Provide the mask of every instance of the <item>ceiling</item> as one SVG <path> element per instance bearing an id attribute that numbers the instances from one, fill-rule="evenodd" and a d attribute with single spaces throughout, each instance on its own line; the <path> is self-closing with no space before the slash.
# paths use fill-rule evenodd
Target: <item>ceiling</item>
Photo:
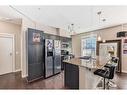
<path id="1" fill-rule="evenodd" d="M 0 6 L 0 21 L 4 21 L 17 24 L 21 24 L 22 20 L 21 21 L 22 17 L 22 16 L 14 10 L 8 6 Z"/>
<path id="2" fill-rule="evenodd" d="M 123 23 L 127 23 L 127 6 L 12 6 L 22 13 L 31 19 L 43 24 L 51 26 L 58 28 L 60 28 L 64 29 L 68 31 L 68 26 L 72 24 L 74 24 L 74 31 L 78 33 L 89 31 L 96 29 L 103 28 L 116 25 Z M 10 7 L 8 6 L 0 6 L 0 18 L 7 17 L 5 18 L 11 18 L 11 22 L 12 20 L 16 20 L 12 22 L 18 23 L 16 24 L 21 24 L 21 21 L 22 15 L 17 12 Z M 101 11 L 100 19 L 99 21 L 99 17 L 96 13 L 100 11 Z M 106 21 L 103 21 L 103 19 L 106 19 Z M 9 19 L 5 19 L 7 20 Z"/>

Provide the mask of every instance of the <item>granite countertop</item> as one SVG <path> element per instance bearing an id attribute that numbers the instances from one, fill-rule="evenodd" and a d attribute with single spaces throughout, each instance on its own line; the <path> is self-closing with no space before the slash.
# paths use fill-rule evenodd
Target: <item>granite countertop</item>
<path id="1" fill-rule="evenodd" d="M 101 68 L 106 64 L 101 65 L 97 62 L 94 60 L 88 60 L 77 58 L 73 58 L 71 59 L 62 61 L 66 63 L 64 64 L 71 64 L 83 67 L 92 68 L 90 69 L 95 68 Z"/>

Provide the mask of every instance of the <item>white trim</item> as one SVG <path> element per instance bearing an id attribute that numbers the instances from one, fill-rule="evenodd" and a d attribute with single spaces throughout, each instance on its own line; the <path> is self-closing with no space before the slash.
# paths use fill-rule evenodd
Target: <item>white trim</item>
<path id="1" fill-rule="evenodd" d="M 26 78 L 27 76 L 28 75 L 22 74 L 22 78 Z"/>
<path id="2" fill-rule="evenodd" d="M 24 63 L 25 65 L 24 60 L 24 30 L 22 30 L 21 33 L 21 72 L 22 78 L 25 78 L 24 69 L 23 70 L 24 67 Z"/>
<path id="3" fill-rule="evenodd" d="M 97 34 L 87 34 L 83 36 L 82 35 L 81 39 L 93 36 L 96 36 L 97 38 Z"/>
<path id="4" fill-rule="evenodd" d="M 21 69 L 16 69 L 15 72 L 17 72 L 21 71 Z"/>
<path id="5" fill-rule="evenodd" d="M 127 71 L 123 70 L 122 69 L 122 73 L 127 73 Z"/>
<path id="6" fill-rule="evenodd" d="M 21 54 L 21 74 L 23 78 L 23 65 L 22 67 L 23 63 L 23 53 L 22 48 L 23 50 L 23 44 L 22 46 L 23 42 L 22 39 L 23 41 L 23 35 L 22 37 L 23 33 L 22 32 L 24 31 L 21 31 L 21 52 L 20 50 Z"/>
<path id="7" fill-rule="evenodd" d="M 24 30 L 22 31 L 21 32 L 21 70 L 22 78 L 25 78 L 27 75 L 27 68 L 26 55 L 26 35 L 25 34 L 27 30 L 26 31 Z"/>
<path id="8" fill-rule="evenodd" d="M 11 36 L 12 40 L 13 48 L 12 46 L 13 50 L 12 52 L 14 53 L 12 53 L 13 55 L 13 59 L 12 66 L 13 64 L 12 68 L 12 72 L 15 72 L 15 35 L 13 34 L 4 33 L 0 33 L 0 36 L 5 37 L 9 37 L 10 38 Z"/>

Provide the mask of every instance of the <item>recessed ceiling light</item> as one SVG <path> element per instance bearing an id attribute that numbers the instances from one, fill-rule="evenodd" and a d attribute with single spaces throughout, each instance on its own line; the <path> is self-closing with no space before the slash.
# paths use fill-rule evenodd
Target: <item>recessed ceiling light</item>
<path id="1" fill-rule="evenodd" d="M 98 11 L 97 14 L 99 15 L 103 12 L 100 11 Z"/>
<path id="2" fill-rule="evenodd" d="M 38 8 L 39 11 L 41 8 Z"/>
<path id="3" fill-rule="evenodd" d="M 101 20 L 104 22 L 107 20 L 105 18 Z"/>

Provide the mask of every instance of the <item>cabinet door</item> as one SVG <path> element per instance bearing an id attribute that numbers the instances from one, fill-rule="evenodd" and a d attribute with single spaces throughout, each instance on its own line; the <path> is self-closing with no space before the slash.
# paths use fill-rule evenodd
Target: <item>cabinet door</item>
<path id="1" fill-rule="evenodd" d="M 28 66 L 27 64 L 28 68 L 28 81 L 32 81 L 40 78 L 44 76 L 44 50 L 43 52 L 44 47 L 43 36 L 43 32 L 38 30 L 32 29 L 29 28 L 27 34 L 27 56 Z"/>
<path id="2" fill-rule="evenodd" d="M 78 66 L 66 63 L 65 64 L 64 78 L 65 82 L 63 83 L 65 83 L 65 87 L 72 89 L 79 89 L 79 67 Z"/>

